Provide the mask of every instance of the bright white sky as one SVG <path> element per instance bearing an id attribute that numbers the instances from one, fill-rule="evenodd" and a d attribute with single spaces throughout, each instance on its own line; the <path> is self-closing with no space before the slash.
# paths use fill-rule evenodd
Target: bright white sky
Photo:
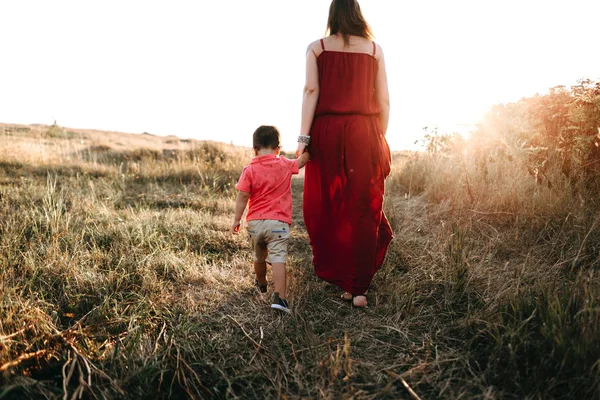
<path id="1" fill-rule="evenodd" d="M 330 0 L 240 0 L 152 1 L 114 0 L 92 1 L 0 0 L 0 123 L 57 123 L 61 126 L 178 136 L 184 138 L 209 139 L 251 146 L 251 134 L 259 124 L 274 124 L 282 130 L 284 149 L 293 149 L 299 132 L 306 46 L 324 34 Z M 515 101 L 522 97 L 546 92 L 550 86 L 575 84 L 578 78 L 600 79 L 600 54 L 597 50 L 598 28 L 595 17 L 600 14 L 599 0 L 421 0 L 417 1 L 381 0 L 361 0 L 361 7 L 386 55 L 392 106 L 388 140 L 392 149 L 413 148 L 413 142 L 422 136 L 422 127 L 438 125 L 441 130 L 451 130 L 458 125 L 476 122 L 481 113 L 495 103 Z"/>

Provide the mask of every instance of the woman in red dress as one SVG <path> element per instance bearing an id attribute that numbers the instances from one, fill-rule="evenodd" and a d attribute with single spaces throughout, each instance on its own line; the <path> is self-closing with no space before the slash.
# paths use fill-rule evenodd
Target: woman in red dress
<path id="1" fill-rule="evenodd" d="M 315 272 L 320 278 L 343 289 L 343 298 L 352 301 L 355 306 L 362 307 L 367 305 L 366 293 L 376 272 L 382 264 L 393 233 L 383 212 L 384 182 L 390 171 L 390 152 L 385 137 L 389 116 L 389 98 L 384 58 L 382 48 L 373 42 L 371 30 L 364 18 L 356 0 L 333 0 L 330 7 L 327 28 L 329 36 L 311 43 L 307 49 L 306 80 L 302 109 L 301 133 L 297 152 L 298 156 L 308 147 L 312 158 L 306 168 L 303 209 L 305 223 L 312 247 Z"/>

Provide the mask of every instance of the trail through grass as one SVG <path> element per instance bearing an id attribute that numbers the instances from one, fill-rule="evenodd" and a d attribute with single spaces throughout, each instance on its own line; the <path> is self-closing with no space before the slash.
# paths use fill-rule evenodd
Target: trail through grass
<path id="1" fill-rule="evenodd" d="M 175 152 L 172 138 L 142 137 L 154 147 L 122 149 L 80 132 L 51 140 L 51 149 L 79 149 L 74 153 L 43 152 L 19 156 L 15 152 L 36 140 L 19 129 L 14 151 L 0 158 L 0 398 L 289 398 L 357 399 L 438 398 L 600 398 L 600 330 L 598 265 L 600 234 L 597 211 L 527 181 L 526 172 L 517 179 L 483 180 L 474 164 L 456 171 L 447 158 L 395 155 L 392 175 L 388 178 L 385 211 L 396 234 L 384 264 L 372 283 L 368 309 L 356 309 L 340 298 L 341 290 L 317 279 L 312 268 L 310 247 L 301 214 L 302 176 L 293 180 L 294 219 L 287 266 L 292 315 L 283 315 L 270 308 L 272 285 L 264 296 L 253 287 L 252 260 L 246 233 L 234 237 L 228 231 L 233 214 L 235 181 L 250 158 L 249 150 L 213 143 L 187 143 Z M 468 171 L 471 197 L 461 181 Z"/>

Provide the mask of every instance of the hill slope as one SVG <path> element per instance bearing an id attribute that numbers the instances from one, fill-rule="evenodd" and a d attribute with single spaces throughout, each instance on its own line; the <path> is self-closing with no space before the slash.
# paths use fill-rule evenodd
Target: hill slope
<path id="1" fill-rule="evenodd" d="M 0 155 L 0 254 L 2 298 L 0 309 L 0 393 L 9 397 L 52 398 L 79 395 L 113 398 L 171 397 L 226 398 L 409 398 L 416 393 L 424 398 L 598 397 L 599 334 L 597 265 L 587 261 L 573 267 L 573 255 L 593 254 L 595 247 L 586 245 L 599 234 L 596 225 L 579 220 L 581 236 L 558 228 L 563 221 L 534 219 L 524 212 L 483 210 L 448 199 L 429 201 L 427 191 L 412 195 L 421 176 L 429 176 L 436 168 L 419 166 L 423 156 L 396 157 L 387 186 L 386 211 L 396 236 L 370 291 L 368 310 L 355 309 L 339 298 L 340 290 L 317 279 L 312 269 L 310 248 L 301 215 L 302 176 L 293 180 L 294 224 L 289 251 L 289 280 L 292 316 L 281 315 L 268 308 L 272 287 L 266 296 L 256 292 L 246 235 L 229 235 L 235 195 L 234 184 L 251 155 L 249 150 L 216 143 L 190 142 L 168 153 L 166 138 L 133 138 L 95 132 L 69 137 L 53 137 L 49 126 L 37 132 L 0 132 L 12 150 Z"/>

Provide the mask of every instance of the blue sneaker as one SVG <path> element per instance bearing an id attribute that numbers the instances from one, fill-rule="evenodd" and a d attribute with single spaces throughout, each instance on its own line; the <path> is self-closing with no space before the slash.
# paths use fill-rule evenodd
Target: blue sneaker
<path id="1" fill-rule="evenodd" d="M 280 298 L 278 292 L 275 292 L 274 295 L 273 302 L 271 306 L 271 308 L 279 310 L 287 313 L 291 313 L 288 303 L 286 300 Z"/>

